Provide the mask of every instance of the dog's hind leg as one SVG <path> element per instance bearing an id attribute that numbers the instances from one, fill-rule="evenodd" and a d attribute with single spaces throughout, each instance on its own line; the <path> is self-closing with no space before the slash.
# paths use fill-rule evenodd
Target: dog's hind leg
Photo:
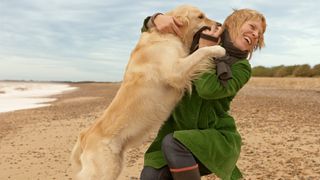
<path id="1" fill-rule="evenodd" d="M 102 140 L 100 139 L 94 147 L 89 150 L 84 151 L 81 156 L 82 168 L 76 179 L 81 180 L 116 180 L 120 173 L 121 173 L 123 157 L 123 151 L 121 145 L 115 137 L 114 139 Z"/>
<path id="2" fill-rule="evenodd" d="M 116 180 L 120 174 L 122 169 L 123 163 L 123 159 L 124 149 L 122 145 L 122 141 L 119 138 L 115 138 L 113 139 L 103 147 L 102 156 L 100 160 L 104 167 L 102 178 L 104 180 Z"/>
<path id="3" fill-rule="evenodd" d="M 78 173 L 81 171 L 81 162 L 80 158 L 82 151 L 80 144 L 80 136 L 79 136 L 76 143 L 73 148 L 70 159 L 71 163 L 71 167 L 73 175 L 73 177 Z"/>
<path id="4" fill-rule="evenodd" d="M 86 151 L 82 153 L 81 156 L 82 167 L 80 171 L 75 177 L 76 180 L 98 180 L 99 178 L 99 173 L 98 175 L 99 170 L 96 169 L 96 164 L 94 159 L 95 157 L 98 153 L 94 152 L 90 152 Z"/>

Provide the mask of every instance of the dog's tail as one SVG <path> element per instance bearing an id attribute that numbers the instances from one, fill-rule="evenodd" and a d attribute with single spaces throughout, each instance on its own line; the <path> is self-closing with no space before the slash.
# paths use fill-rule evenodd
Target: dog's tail
<path id="1" fill-rule="evenodd" d="M 81 171 L 82 167 L 81 158 L 80 160 L 81 156 L 81 155 L 83 151 L 81 145 L 81 141 L 82 133 L 80 133 L 80 134 L 75 145 L 72 150 L 70 159 L 71 165 L 73 176 L 73 177 L 77 177 L 75 176 Z"/>

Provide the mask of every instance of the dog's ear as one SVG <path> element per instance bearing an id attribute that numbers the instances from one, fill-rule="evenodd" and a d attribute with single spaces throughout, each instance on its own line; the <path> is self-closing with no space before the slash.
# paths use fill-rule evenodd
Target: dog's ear
<path id="1" fill-rule="evenodd" d="M 167 13 L 165 14 L 171 16 L 172 16 L 179 22 L 180 22 L 181 25 L 182 23 L 182 27 L 187 27 L 189 24 L 188 13 L 187 11 L 183 11 L 179 9 L 180 10 L 174 10 Z"/>
<path id="2" fill-rule="evenodd" d="M 178 24 L 182 24 L 182 27 L 187 27 L 189 24 L 189 19 L 185 16 L 177 15 L 179 16 L 174 16 L 174 18 L 180 23 Z"/>

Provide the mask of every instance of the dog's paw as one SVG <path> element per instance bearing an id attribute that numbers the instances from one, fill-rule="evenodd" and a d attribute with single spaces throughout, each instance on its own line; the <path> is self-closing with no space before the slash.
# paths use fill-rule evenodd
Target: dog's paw
<path id="1" fill-rule="evenodd" d="M 225 55 L 226 54 L 226 50 L 222 47 L 219 45 L 214 45 L 216 46 L 212 46 L 208 47 L 211 48 L 211 52 L 213 57 L 221 57 Z"/>

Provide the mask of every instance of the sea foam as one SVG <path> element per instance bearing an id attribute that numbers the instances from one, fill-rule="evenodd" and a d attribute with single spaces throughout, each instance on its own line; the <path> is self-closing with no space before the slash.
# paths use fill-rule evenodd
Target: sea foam
<path id="1" fill-rule="evenodd" d="M 59 94 L 68 91 L 76 89 L 76 87 L 71 87 L 70 85 L 61 83 L 57 83 L 23 82 L 0 82 L 0 112 L 6 112 L 24 109 L 36 108 L 40 107 L 49 106 L 51 102 L 55 101 L 56 99 L 48 96 Z"/>

